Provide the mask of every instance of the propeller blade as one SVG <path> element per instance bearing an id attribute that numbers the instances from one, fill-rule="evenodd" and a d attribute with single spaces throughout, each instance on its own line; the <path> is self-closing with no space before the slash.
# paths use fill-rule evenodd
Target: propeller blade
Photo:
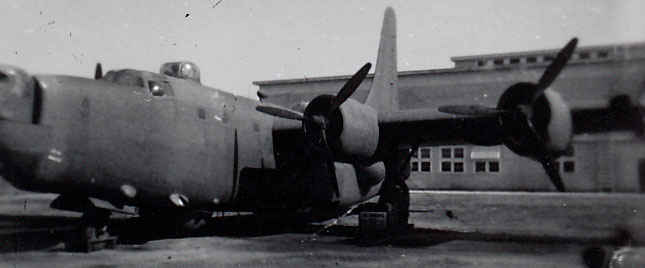
<path id="1" fill-rule="evenodd" d="M 474 116 L 492 116 L 507 112 L 507 111 L 495 108 L 478 105 L 446 105 L 444 106 L 440 106 L 438 109 L 440 112 L 457 115 Z"/>
<path id="2" fill-rule="evenodd" d="M 546 69 L 539 81 L 537 85 L 540 93 L 550 86 L 564 68 L 574 51 L 577 45 L 578 39 L 574 38 L 569 41 L 565 47 L 564 47 L 558 52 L 557 56 L 553 61 Z"/>
<path id="3" fill-rule="evenodd" d="M 260 101 L 263 101 L 267 96 L 262 90 L 258 90 L 256 93 Z"/>
<path id="4" fill-rule="evenodd" d="M 333 100 L 328 113 L 332 113 L 334 111 L 351 96 L 360 85 L 367 75 L 371 67 L 371 63 L 367 63 L 348 80 L 337 94 Z"/>
<path id="5" fill-rule="evenodd" d="M 302 121 L 306 119 L 305 118 L 302 113 L 286 108 L 278 106 L 266 104 L 262 104 L 264 105 L 258 105 L 256 108 L 257 111 L 270 115 L 282 118 L 289 119 L 298 120 Z"/>
<path id="6" fill-rule="evenodd" d="M 553 185 L 555 186 L 557 190 L 561 192 L 565 192 L 565 186 L 559 172 L 559 170 L 557 166 L 557 162 L 553 159 L 548 159 L 541 161 L 541 162 Z"/>
<path id="7" fill-rule="evenodd" d="M 102 66 L 101 63 L 97 63 L 95 68 L 95 72 L 94 77 L 96 80 L 101 79 L 103 76 Z"/>

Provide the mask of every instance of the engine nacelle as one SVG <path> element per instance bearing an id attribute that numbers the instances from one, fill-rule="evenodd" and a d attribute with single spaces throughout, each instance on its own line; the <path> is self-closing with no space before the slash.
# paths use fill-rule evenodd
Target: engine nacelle
<path id="1" fill-rule="evenodd" d="M 570 147 L 572 136 L 572 122 L 570 109 L 559 93 L 547 88 L 542 95 L 533 100 L 535 85 L 528 83 L 518 83 L 504 92 L 499 101 L 498 108 L 509 111 L 524 111 L 523 113 L 515 112 L 505 113 L 500 116 L 500 121 L 504 134 L 504 144 L 517 154 L 533 158 L 538 158 L 546 153 L 555 156 L 562 155 Z"/>
<path id="2" fill-rule="evenodd" d="M 334 96 L 326 95 L 321 95 L 311 101 L 305 110 L 305 114 L 310 118 L 321 117 L 325 117 L 325 137 L 322 137 L 321 133 L 320 125 L 306 122 L 304 124 L 305 132 L 308 140 L 317 144 L 322 144 L 326 141 L 333 153 L 335 161 L 351 163 L 364 163 L 370 160 L 375 153 L 378 145 L 379 137 L 379 131 L 377 113 L 372 107 L 363 104 L 351 99 L 346 100 L 341 106 L 330 114 L 327 114 Z"/>
<path id="3" fill-rule="evenodd" d="M 335 173 L 338 186 L 339 196 L 339 204 L 342 206 L 348 206 L 365 200 L 377 194 L 380 188 L 380 183 L 385 179 L 385 166 L 383 162 L 378 162 L 369 166 L 354 165 L 343 163 L 335 163 Z"/>

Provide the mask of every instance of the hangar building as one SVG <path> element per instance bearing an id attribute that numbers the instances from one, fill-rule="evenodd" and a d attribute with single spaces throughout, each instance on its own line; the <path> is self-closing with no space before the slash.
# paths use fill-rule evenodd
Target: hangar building
<path id="1" fill-rule="evenodd" d="M 400 109 L 436 109 L 439 105 L 454 104 L 480 104 L 495 107 L 498 99 L 505 89 L 515 83 L 523 81 L 536 81 L 558 51 L 548 50 L 456 57 L 452 57 L 454 68 L 399 72 L 399 93 Z M 539 163 L 518 156 L 502 145 L 487 147 L 462 144 L 440 145 L 424 144 L 418 149 L 411 162 L 412 174 L 408 182 L 411 189 L 497 190 L 555 191 Z M 645 143 L 630 132 L 616 132 L 607 134 L 587 134 L 575 136 L 573 140 L 573 153 L 559 159 L 558 165 L 568 191 L 593 192 L 645 192 Z M 568 65 L 551 87 L 560 92 L 571 107 L 583 106 L 587 103 L 603 100 L 609 101 L 612 97 L 625 94 L 638 101 L 645 90 L 645 42 L 632 44 L 582 47 L 577 49 Z M 321 94 L 335 94 L 350 76 L 332 76 L 255 82 L 266 96 L 263 101 L 291 107 Z M 364 101 L 371 86 L 372 75 L 368 75 L 353 97 L 359 101 Z"/>

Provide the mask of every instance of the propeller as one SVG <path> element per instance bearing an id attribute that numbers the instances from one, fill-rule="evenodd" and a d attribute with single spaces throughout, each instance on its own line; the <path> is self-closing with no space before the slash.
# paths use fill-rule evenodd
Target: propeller
<path id="1" fill-rule="evenodd" d="M 274 116 L 282 118 L 302 121 L 306 120 L 303 113 L 294 110 L 279 106 L 270 104 L 265 104 L 261 105 L 258 105 L 256 108 L 257 111 Z"/>
<path id="2" fill-rule="evenodd" d="M 563 192 L 565 191 L 565 187 L 557 165 L 558 164 L 554 159 L 550 157 L 546 157 L 546 158 L 540 161 L 548 176 L 551 182 L 556 188 L 559 192 Z"/>
<path id="3" fill-rule="evenodd" d="M 334 111 L 352 95 L 366 77 L 371 67 L 371 63 L 367 63 L 350 78 L 332 100 L 332 102 L 329 109 L 328 114 L 330 114 Z"/>
<path id="4" fill-rule="evenodd" d="M 543 91 L 550 86 L 564 68 L 574 51 L 577 45 L 578 39 L 573 37 L 567 44 L 567 45 L 558 52 L 557 57 L 553 61 L 546 69 L 542 76 L 538 82 L 537 88 L 541 90 L 534 95 L 542 94 Z"/>
<path id="5" fill-rule="evenodd" d="M 101 63 L 97 63 L 95 69 L 94 79 L 97 80 L 102 78 L 103 76 L 102 66 Z"/>
<path id="6" fill-rule="evenodd" d="M 469 116 L 497 117 L 502 122 L 508 122 L 511 126 L 504 125 L 511 133 L 505 138 L 507 147 L 521 155 L 528 156 L 540 162 L 544 168 L 552 184 L 560 191 L 564 191 L 565 187 L 561 177 L 555 159 L 562 153 L 548 148 L 543 134 L 537 130 L 536 124 L 544 124 L 543 119 L 551 116 L 548 110 L 538 107 L 544 104 L 538 101 L 549 87 L 558 77 L 570 59 L 577 45 L 578 39 L 573 37 L 557 54 L 555 59 L 547 67 L 537 83 L 521 82 L 509 87 L 504 93 L 500 99 L 497 107 L 489 107 L 478 105 L 452 105 L 442 106 L 437 109 L 441 112 L 458 115 Z M 531 149 L 523 150 L 519 144 Z M 518 124 L 514 122 L 523 122 Z"/>
<path id="7" fill-rule="evenodd" d="M 371 67 L 371 63 L 366 63 L 363 67 L 352 76 L 343 86 L 333 99 L 327 114 L 329 116 L 343 104 L 356 90 L 367 75 Z M 306 121 L 315 123 L 325 129 L 326 119 L 322 116 L 309 116 L 297 111 L 280 106 L 269 104 L 261 104 L 256 107 L 257 111 L 274 116 L 282 118 L 302 121 Z"/>

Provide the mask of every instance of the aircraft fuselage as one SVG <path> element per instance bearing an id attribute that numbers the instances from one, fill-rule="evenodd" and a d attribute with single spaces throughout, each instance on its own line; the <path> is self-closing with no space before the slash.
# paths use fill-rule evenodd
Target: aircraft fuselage
<path id="1" fill-rule="evenodd" d="M 48 128 L 46 139 L 39 139 L 40 150 L 31 155 L 31 163 L 17 177 L 9 173 L 4 176 L 25 190 L 91 196 L 115 202 L 145 206 L 173 205 L 168 196 L 175 194 L 187 199 L 191 207 L 203 207 L 230 203 L 234 200 L 239 184 L 239 171 L 242 167 L 275 168 L 271 131 L 273 119 L 254 110 L 255 101 L 203 86 L 194 82 L 151 73 L 128 70 L 132 76 L 139 74 L 144 86 L 118 84 L 114 82 L 67 76 L 39 75 L 35 77 L 42 91 L 39 125 Z M 154 96 L 150 88 L 151 83 L 161 84 L 167 90 L 160 96 Z M 17 132 L 3 135 L 25 135 Z"/>

